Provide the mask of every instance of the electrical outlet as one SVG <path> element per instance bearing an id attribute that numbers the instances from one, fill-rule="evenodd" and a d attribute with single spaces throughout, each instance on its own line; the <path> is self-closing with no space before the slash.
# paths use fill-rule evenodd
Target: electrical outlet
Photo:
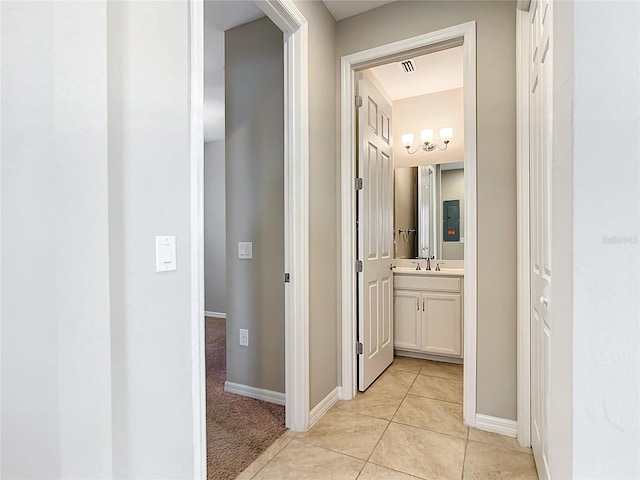
<path id="1" fill-rule="evenodd" d="M 248 346 L 249 342 L 249 337 L 248 330 L 246 329 L 240 329 L 239 332 L 239 342 L 240 346 Z"/>

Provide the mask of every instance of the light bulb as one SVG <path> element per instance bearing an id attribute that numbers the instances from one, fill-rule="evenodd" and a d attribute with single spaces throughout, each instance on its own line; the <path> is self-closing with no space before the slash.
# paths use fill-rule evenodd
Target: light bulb
<path id="1" fill-rule="evenodd" d="M 433 130 L 431 129 L 425 129 L 421 131 L 421 137 L 422 143 L 431 143 L 433 140 Z"/>
<path id="2" fill-rule="evenodd" d="M 451 128 L 442 128 L 440 131 L 440 136 L 443 142 L 446 143 L 450 142 L 452 138 L 453 129 Z"/>
<path id="3" fill-rule="evenodd" d="M 401 139 L 402 137 L 402 143 L 405 148 L 410 148 L 413 143 L 414 139 L 414 135 L 412 133 L 408 133 L 406 134 L 402 134 Z"/>

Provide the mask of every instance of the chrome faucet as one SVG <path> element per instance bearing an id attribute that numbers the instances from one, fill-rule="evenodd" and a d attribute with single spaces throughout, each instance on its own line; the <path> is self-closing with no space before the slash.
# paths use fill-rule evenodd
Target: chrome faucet
<path id="1" fill-rule="evenodd" d="M 426 270 L 429 271 L 431 270 L 431 264 L 430 260 L 433 259 L 435 259 L 434 255 L 433 257 L 427 257 L 426 260 Z"/>

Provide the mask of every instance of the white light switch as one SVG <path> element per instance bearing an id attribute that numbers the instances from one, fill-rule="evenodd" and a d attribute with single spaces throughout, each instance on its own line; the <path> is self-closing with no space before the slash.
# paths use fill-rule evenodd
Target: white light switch
<path id="1" fill-rule="evenodd" d="M 252 259 L 252 242 L 238 242 L 238 259 Z"/>
<path id="2" fill-rule="evenodd" d="M 156 271 L 159 272 L 176 271 L 176 236 L 156 236 Z"/>

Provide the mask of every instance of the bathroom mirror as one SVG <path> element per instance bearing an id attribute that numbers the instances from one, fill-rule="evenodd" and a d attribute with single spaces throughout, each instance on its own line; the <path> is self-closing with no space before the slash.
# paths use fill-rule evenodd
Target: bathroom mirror
<path id="1" fill-rule="evenodd" d="M 464 170 L 462 162 L 438 164 L 398 168 L 394 170 L 394 250 L 395 258 L 423 258 L 435 256 L 436 259 L 449 260 L 462 260 L 464 256 Z"/>

